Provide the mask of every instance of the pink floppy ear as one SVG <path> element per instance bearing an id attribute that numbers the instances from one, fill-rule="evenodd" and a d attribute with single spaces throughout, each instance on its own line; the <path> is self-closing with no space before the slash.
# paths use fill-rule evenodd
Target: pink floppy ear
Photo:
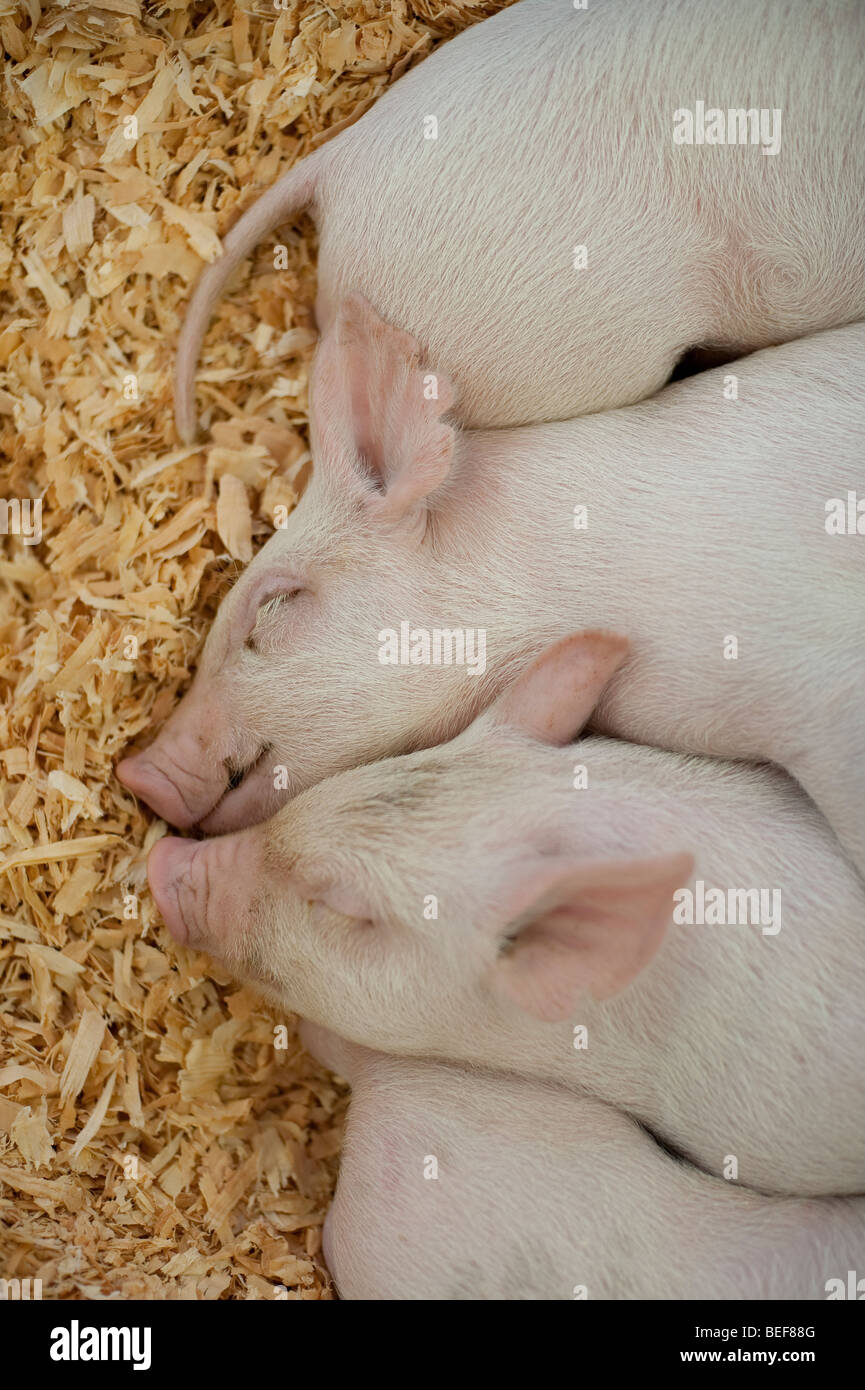
<path id="1" fill-rule="evenodd" d="M 627 638 L 608 631 L 590 630 L 569 636 L 552 645 L 527 667 L 490 707 L 490 716 L 495 723 L 515 728 L 546 744 L 563 745 L 571 742 L 589 718 L 605 686 L 626 656 L 629 645 Z"/>
<path id="2" fill-rule="evenodd" d="M 450 384 L 442 375 L 421 370 L 418 341 L 381 319 L 362 295 L 354 293 L 340 303 L 334 323 L 321 342 L 313 367 L 310 416 L 315 458 L 325 466 L 345 462 L 375 500 L 381 514 L 396 520 L 443 482 L 451 466 L 455 429 L 441 421 L 454 400 Z"/>
<path id="3" fill-rule="evenodd" d="M 518 888 L 512 906 L 513 915 L 503 933 L 506 943 L 494 967 L 494 984 L 501 995 L 544 1022 L 571 1019 L 580 997 L 588 991 L 595 999 L 605 999 L 623 989 L 638 974 L 658 950 L 671 915 L 673 894 L 688 882 L 693 869 L 692 855 L 680 854 L 652 859 L 614 861 L 577 867 L 558 859 L 528 876 Z"/>

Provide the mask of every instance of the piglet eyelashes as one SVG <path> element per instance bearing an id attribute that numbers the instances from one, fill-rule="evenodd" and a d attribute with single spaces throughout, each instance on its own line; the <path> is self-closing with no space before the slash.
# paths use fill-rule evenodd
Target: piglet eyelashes
<path id="1" fill-rule="evenodd" d="M 259 749 L 254 757 L 244 764 L 238 764 L 229 759 L 224 760 L 224 765 L 227 777 L 226 791 L 232 791 L 241 785 L 250 771 L 255 767 L 262 757 L 272 750 L 270 743 L 265 743 Z"/>
<path id="2" fill-rule="evenodd" d="M 271 596 L 262 602 L 257 611 L 253 625 L 245 641 L 245 646 L 252 651 L 257 650 L 255 635 L 256 629 L 259 623 L 276 612 L 290 601 L 299 596 L 303 591 L 302 586 L 297 586 Z"/>

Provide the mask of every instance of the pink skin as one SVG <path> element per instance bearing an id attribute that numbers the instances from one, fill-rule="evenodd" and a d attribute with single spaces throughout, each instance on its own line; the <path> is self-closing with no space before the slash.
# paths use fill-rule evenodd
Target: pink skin
<path id="1" fill-rule="evenodd" d="M 627 1111 L 708 1172 L 718 1173 L 727 1153 L 737 1155 L 740 1182 L 764 1191 L 818 1195 L 865 1191 L 865 1101 L 861 1073 L 865 964 L 858 946 L 865 909 L 865 889 L 820 813 L 779 770 L 687 757 L 597 736 L 570 744 L 626 655 L 621 639 L 596 631 L 562 640 L 528 667 L 487 711 L 449 744 L 351 769 L 310 788 L 262 825 L 195 845 L 162 840 L 148 865 L 154 896 L 171 929 L 184 943 L 210 952 L 284 1008 L 377 1051 L 442 1059 L 576 1088 Z M 741 904 L 720 920 L 693 911 L 701 883 L 717 895 L 759 898 L 759 915 Z M 585 1025 L 590 1045 L 575 1052 L 574 1024 Z M 683 894 L 692 915 L 673 916 Z M 574 782 L 577 765 L 589 780 Z"/>
<path id="2" fill-rule="evenodd" d="M 425 371 L 417 343 L 382 320 L 361 296 L 345 300 L 316 357 L 310 398 L 315 472 L 301 503 L 250 564 L 218 611 L 191 688 L 148 750 L 120 765 L 118 776 L 169 821 L 219 835 L 272 816 L 283 802 L 337 771 L 450 740 L 496 697 L 524 662 L 577 626 L 609 626 L 632 637 L 632 654 L 594 714 L 596 728 L 630 742 L 739 760 L 777 762 L 802 784 L 865 873 L 865 733 L 860 694 L 865 678 L 865 551 L 854 536 L 830 536 L 822 524 L 826 500 L 859 486 L 865 419 L 860 383 L 865 325 L 855 325 L 768 350 L 737 363 L 738 400 L 726 400 L 723 368 L 676 384 L 645 405 L 524 430 L 457 432 L 448 422 L 453 392 L 443 376 Z M 405 620 L 419 628 L 480 629 L 487 633 L 485 670 L 472 673 L 466 665 L 381 664 L 377 636 Z M 582 532 L 573 526 L 574 498 L 590 501 L 591 524 Z M 740 656 L 726 660 L 724 634 L 736 634 Z M 241 786 L 230 788 L 230 774 L 247 771 Z"/>
<path id="3" fill-rule="evenodd" d="M 274 585 L 273 574 L 256 578 L 247 571 L 246 582 L 234 588 L 221 606 L 219 620 L 201 660 L 198 679 L 147 750 L 125 757 L 115 768 L 119 780 L 171 824 L 186 830 L 200 823 L 228 789 L 231 770 L 244 771 L 255 766 L 265 743 L 253 734 L 246 734 L 226 718 L 225 706 L 213 677 L 224 668 L 227 652 L 242 647 L 260 603 L 267 598 Z M 240 802 L 254 796 L 258 808 L 267 807 L 266 788 L 253 776 L 237 789 Z"/>
<path id="4" fill-rule="evenodd" d="M 189 945 L 189 921 L 196 920 L 191 913 L 184 913 L 182 904 L 185 886 L 190 893 L 195 894 L 208 882 L 205 875 L 197 875 L 193 880 L 194 862 L 204 847 L 201 843 L 167 836 L 156 843 L 150 851 L 147 864 L 150 887 L 165 922 L 174 938 L 182 945 Z M 207 915 L 206 901 L 200 910 Z"/>
<path id="5" fill-rule="evenodd" d="M 195 804 L 190 796 L 201 788 L 209 798 L 212 778 L 197 769 L 204 765 L 205 750 L 188 734 L 183 734 L 170 743 L 164 739 L 153 752 L 137 754 L 122 760 L 116 767 L 117 778 L 138 797 L 153 807 L 159 809 L 159 814 L 170 823 L 181 829 L 188 829 L 195 825 L 198 818 Z M 165 756 L 170 758 L 170 776 L 160 763 Z"/>
<path id="6" fill-rule="evenodd" d="M 394 401 L 364 369 L 378 352 L 349 355 L 353 392 L 340 372 L 312 400 L 314 481 L 283 534 L 273 538 L 238 582 L 237 595 L 276 579 L 288 589 L 296 560 L 309 592 L 273 623 L 272 662 L 243 662 L 243 639 L 226 644 L 222 605 L 193 687 L 142 763 L 124 761 L 121 776 L 168 819 L 222 833 L 274 812 L 273 763 L 287 766 L 290 795 L 338 769 L 451 737 L 543 646 L 579 626 L 608 624 L 635 637 L 633 668 L 609 694 L 600 728 L 639 743 L 783 763 L 801 780 L 865 866 L 859 811 L 863 792 L 838 770 L 865 757 L 865 725 L 858 717 L 863 629 L 799 556 L 820 529 L 822 500 L 861 481 L 861 438 L 851 456 L 838 448 L 839 405 L 860 387 L 861 367 L 839 393 L 838 359 L 805 372 L 803 383 L 758 368 L 733 407 L 710 372 L 641 406 L 618 410 L 658 392 L 684 349 L 708 341 L 732 356 L 865 317 L 861 216 L 865 143 L 857 138 L 864 7 L 799 0 L 621 0 L 576 11 L 563 0 L 530 0 L 467 30 L 410 71 L 355 123 L 304 160 L 241 214 L 193 294 L 178 351 L 178 421 L 185 438 L 195 433 L 194 370 L 203 331 L 232 270 L 272 232 L 308 208 L 320 229 L 317 379 L 348 296 L 361 292 L 384 320 L 413 337 L 430 367 L 457 387 L 449 418 L 475 435 L 466 464 L 385 527 L 377 505 L 412 473 L 369 457 L 370 424 L 392 423 Z M 369 633 L 404 616 L 421 626 L 484 626 L 490 631 L 490 678 L 459 684 L 454 675 L 371 671 Z M 746 91 L 784 111 L 778 157 L 755 148 L 675 145 L 672 113 L 702 89 L 722 108 L 739 106 Z M 808 393 L 808 378 L 826 400 L 807 403 L 822 435 L 797 448 L 799 421 L 778 447 L 777 432 Z M 733 436 L 737 416 L 754 469 L 739 478 L 712 446 Z M 576 500 L 590 501 L 594 520 L 577 547 L 566 522 Z M 227 795 L 228 769 L 251 765 L 270 746 L 273 762 Z M 724 633 L 741 633 L 744 660 L 721 667 L 716 653 Z M 417 434 L 402 418 L 392 443 L 411 461 Z M 841 709 L 821 713 L 826 680 L 806 680 L 824 667 Z M 646 503 L 644 534 L 615 520 Z M 833 539 L 824 573 L 853 565 Z M 424 114 L 436 113 L 441 138 L 424 140 Z M 690 603 L 701 573 L 714 603 Z M 846 661 L 826 634 L 846 628 Z M 575 269 L 573 249 L 585 239 L 589 264 Z M 542 437 L 521 425 L 564 420 Z M 786 477 L 794 483 L 786 500 L 770 494 Z M 801 583 L 787 607 L 773 599 Z M 435 521 L 418 541 L 417 516 Z M 800 647 L 787 662 L 778 639 Z M 723 680 L 724 710 L 710 699 Z"/>
<path id="7" fill-rule="evenodd" d="M 322 1232 L 325 1259 L 343 1300 L 572 1299 L 578 1282 L 592 1299 L 825 1299 L 829 1280 L 858 1264 L 865 1234 L 865 1200 L 773 1198 L 752 1193 L 672 1158 L 626 1116 L 594 1099 L 518 1078 L 383 1054 L 344 1041 L 320 1027 L 303 1023 L 300 1037 L 308 1051 L 351 1083 L 352 1096 L 338 1186 Z M 428 1154 L 442 1166 L 434 1182 L 422 1177 Z"/>
<path id="8" fill-rule="evenodd" d="M 426 528 L 425 496 L 450 470 L 453 430 L 441 421 L 453 401 L 448 382 L 439 376 L 434 400 L 423 399 L 417 343 L 383 323 L 358 296 L 343 304 L 338 323 L 317 354 L 312 382 L 312 427 L 315 458 L 325 460 L 284 532 L 277 532 L 224 601 L 204 649 L 192 687 L 148 749 L 123 760 L 116 769 L 120 781 L 180 829 L 199 824 L 206 833 L 218 833 L 262 820 L 292 795 L 336 769 L 454 733 L 491 689 L 479 679 L 464 707 L 442 716 L 440 692 L 458 689 L 464 672 L 447 667 L 431 682 L 428 670 L 413 669 L 404 675 L 411 702 L 400 718 L 392 718 L 393 672 L 377 663 L 375 638 L 385 607 L 399 613 L 409 591 L 420 598 L 428 581 L 428 556 L 418 543 Z M 274 766 L 286 767 L 288 789 L 274 789 Z M 282 598 L 283 607 L 262 623 L 261 608 Z M 304 735 L 286 740 L 285 704 L 292 706 L 291 729 Z M 241 786 L 230 787 L 231 771 L 245 774 Z M 362 365 L 365 395 L 355 388 Z"/>
<path id="9" fill-rule="evenodd" d="M 176 393 L 177 428 L 187 443 L 195 436 L 194 373 L 207 323 L 236 266 L 302 211 L 311 212 L 319 232 L 317 321 L 326 333 L 341 299 L 353 289 L 365 294 L 385 318 L 414 335 L 460 387 L 459 420 L 470 428 L 501 428 L 606 410 L 648 397 L 663 384 L 683 350 L 695 344 L 723 345 L 729 357 L 865 316 L 861 247 L 863 144 L 859 137 L 865 20 L 861 5 L 794 0 L 618 0 L 577 10 L 565 0 L 528 0 L 467 29 L 408 71 L 357 121 L 296 165 L 249 206 L 224 237 L 223 256 L 204 268 L 190 302 L 178 347 Z M 740 107 L 746 95 L 783 111 L 782 143 L 776 157 L 755 148 L 674 145 L 673 112 L 702 92 L 721 108 Z M 439 138 L 425 140 L 424 117 L 436 116 Z M 589 264 L 576 270 L 573 248 L 585 243 Z M 231 315 L 224 310 L 221 331 L 232 333 Z"/>
<path id="10" fill-rule="evenodd" d="M 175 738 L 166 725 L 158 742 L 146 751 L 124 758 L 115 769 L 120 782 L 149 805 L 164 819 L 179 829 L 188 830 L 198 825 L 206 833 L 220 833 L 218 815 L 201 815 L 201 806 L 227 808 L 232 818 L 232 825 L 241 827 L 265 819 L 280 806 L 285 799 L 273 790 L 270 767 L 255 760 L 238 787 L 231 789 L 224 763 L 212 763 L 212 744 L 197 747 L 197 762 L 177 750 L 189 746 L 192 736 L 180 730 Z M 225 771 L 225 780 L 217 775 Z"/>
<path id="11" fill-rule="evenodd" d="M 178 943 L 193 949 L 210 949 L 230 956 L 234 942 L 254 913 L 255 885 L 262 877 L 261 849 L 257 841 L 242 832 L 236 836 L 219 838 L 212 841 L 196 841 L 170 836 L 163 837 L 151 848 L 147 864 L 148 878 L 154 898 L 169 930 Z M 209 899 L 218 884 L 218 908 Z M 202 930 L 202 923 L 213 924 L 207 935 Z"/>
<path id="12" fill-rule="evenodd" d="M 514 923 L 530 925 L 532 941 L 524 953 L 531 966 L 522 969 L 522 955 L 513 956 L 502 972 L 503 992 L 532 1014 L 547 1019 L 567 1018 L 574 993 L 580 990 L 587 960 L 598 954 L 591 986 L 598 999 L 618 992 L 656 953 L 665 932 L 673 889 L 691 874 L 691 856 L 681 854 L 652 860 L 616 863 L 612 877 L 606 865 L 575 864 L 566 856 L 546 856 L 540 867 L 512 890 L 510 908 Z M 238 941 L 248 925 L 254 928 L 259 905 L 274 894 L 275 876 L 267 867 L 278 860 L 259 831 L 251 829 L 202 843 L 166 836 L 152 848 L 147 865 L 151 889 L 168 928 L 180 944 L 207 948 L 227 956 L 243 953 Z M 545 653 L 496 703 L 496 718 L 545 743 L 567 744 L 577 724 L 585 722 L 601 690 L 627 655 L 627 642 L 616 634 L 588 632 L 562 641 Z M 282 897 L 301 899 L 323 896 L 329 908 L 357 919 L 366 916 L 361 900 L 348 884 L 323 891 L 297 870 L 280 876 Z M 588 932 L 578 953 L 569 948 L 572 932 Z M 608 943 L 615 938 L 616 950 L 609 952 Z"/>
<path id="13" fill-rule="evenodd" d="M 178 425 L 186 439 L 195 434 L 194 369 L 203 332 L 232 271 L 262 240 L 307 208 L 320 230 L 317 379 L 347 298 L 356 291 L 421 348 L 424 362 L 457 387 L 449 418 L 475 435 L 469 461 L 413 511 L 409 526 L 381 526 L 376 504 L 401 481 L 365 452 L 370 423 L 391 422 L 393 402 L 354 360 L 350 401 L 340 372 L 311 402 L 315 474 L 301 505 L 240 578 L 236 592 L 277 578 L 288 589 L 296 560 L 310 593 L 282 616 L 271 671 L 242 661 L 242 643 L 225 643 L 222 605 L 192 689 L 147 756 L 152 766 L 124 761 L 121 775 L 169 819 L 221 833 L 273 812 L 280 799 L 269 768 L 229 794 L 226 764 L 245 769 L 269 745 L 296 792 L 341 768 L 451 737 L 543 646 L 579 626 L 610 624 L 636 638 L 633 669 L 608 697 L 603 730 L 641 743 L 784 763 L 800 779 L 865 863 L 857 812 L 863 788 L 846 785 L 837 768 L 865 754 L 865 732 L 833 711 L 822 719 L 804 682 L 808 655 L 778 660 L 775 633 L 813 653 L 812 669 L 839 670 L 826 633 L 848 627 L 847 692 L 861 690 L 862 630 L 829 593 L 816 613 L 810 573 L 786 612 L 767 601 L 798 582 L 802 542 L 826 498 L 861 481 L 861 439 L 851 457 L 838 448 L 838 360 L 791 384 L 761 368 L 742 384 L 741 408 L 722 401 L 720 379 L 703 373 L 688 402 L 686 384 L 631 410 L 663 385 L 684 349 L 704 342 L 723 346 L 730 357 L 865 317 L 865 276 L 859 255 L 865 142 L 857 139 L 864 7 L 799 0 L 656 0 L 619 0 L 575 12 L 564 0 L 530 0 L 467 30 L 407 73 L 358 121 L 301 162 L 239 216 L 193 294 L 177 354 Z M 404 616 L 420 626 L 485 626 L 490 632 L 490 679 L 466 682 L 369 670 L 369 633 Z M 783 140 L 777 158 L 756 148 L 674 145 L 672 112 L 701 88 L 722 108 L 739 106 L 747 90 L 783 110 Z M 720 634 L 740 632 L 749 658 L 723 673 L 729 729 L 704 691 L 682 690 L 683 672 L 705 670 L 717 686 Z M 778 428 L 809 390 L 825 395 L 825 429 L 799 447 L 800 421 L 778 447 Z M 746 421 L 754 472 L 737 480 L 707 443 L 727 442 L 735 415 Z M 580 499 L 592 503 L 593 527 L 575 544 L 562 521 Z M 635 502 L 648 504 L 644 536 L 614 524 Z M 785 512 L 764 485 L 788 477 L 796 482 Z M 715 606 L 686 604 L 702 569 Z M 585 427 L 542 436 L 523 426 L 546 420 Z M 800 728 L 815 731 L 802 766 L 791 765 Z M 401 421 L 396 442 L 411 461 L 416 434 Z M 183 764 L 191 772 L 178 796 L 165 783 Z M 441 138 L 424 140 L 424 114 L 436 114 Z M 572 253 L 585 238 L 589 265 L 577 270 Z M 356 456 L 344 449 L 346 423 L 356 427 Z M 418 541 L 417 514 L 437 523 Z M 849 561 L 833 542 L 828 569 Z M 723 511 L 725 480 L 737 506 Z"/>

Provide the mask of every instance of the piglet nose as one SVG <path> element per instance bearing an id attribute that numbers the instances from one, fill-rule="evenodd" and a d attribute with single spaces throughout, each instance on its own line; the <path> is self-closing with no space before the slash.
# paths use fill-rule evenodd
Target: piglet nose
<path id="1" fill-rule="evenodd" d="M 231 953 L 254 919 L 250 904 L 261 901 L 261 887 L 265 873 L 263 836 L 260 828 L 205 840 L 195 840 L 166 836 L 155 844 L 148 858 L 148 878 L 156 904 L 171 934 L 182 944 L 214 954 Z"/>
<path id="2" fill-rule="evenodd" d="M 191 797 L 183 793 L 176 777 L 169 776 L 147 751 L 126 757 L 116 766 L 116 774 L 121 783 L 149 805 L 159 815 L 179 828 L 186 829 L 194 824 L 198 813 L 197 807 L 191 804 Z"/>
<path id="3" fill-rule="evenodd" d="M 195 891 L 193 862 L 202 847 L 199 842 L 168 836 L 155 843 L 149 855 L 147 865 L 148 878 L 155 902 L 172 936 L 181 944 L 187 944 L 194 926 L 189 917 L 190 907 L 199 895 Z"/>

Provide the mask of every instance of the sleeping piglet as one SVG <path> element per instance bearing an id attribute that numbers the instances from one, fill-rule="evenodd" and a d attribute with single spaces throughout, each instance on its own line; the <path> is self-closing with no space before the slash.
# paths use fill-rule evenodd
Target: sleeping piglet
<path id="1" fill-rule="evenodd" d="M 460 383 L 459 423 L 479 427 L 525 424 L 628 404 L 659 389 L 686 348 L 705 344 L 731 356 L 865 316 L 863 74 L 865 7 L 853 0 L 666 0 L 596 0 L 580 10 L 567 0 L 524 0 L 454 38 L 401 78 L 361 119 L 291 169 L 247 210 L 224 238 L 224 255 L 204 270 L 189 307 L 179 343 L 175 390 L 177 427 L 187 442 L 195 436 L 194 375 L 200 345 L 213 309 L 235 269 L 266 236 L 307 209 L 319 229 L 317 324 L 325 332 L 346 292 L 359 289 L 397 326 L 417 336 L 442 371 Z"/>
<path id="2" fill-rule="evenodd" d="M 642 1128 L 613 1108 L 554 1086 L 369 1051 L 305 1024 L 301 1038 L 321 1060 L 351 1081 L 353 1091 L 337 1190 L 324 1227 L 324 1256 L 342 1298 L 363 1300 L 692 1299 L 825 1299 L 848 1287 L 848 1270 L 860 1268 L 865 1239 L 865 1199 L 793 1199 L 750 1193 L 674 1160 Z"/>
<path id="3" fill-rule="evenodd" d="M 118 767 L 120 778 L 174 825 L 223 832 L 266 817 L 288 796 L 342 767 L 446 740 L 467 725 L 529 657 L 580 626 L 610 626 L 632 637 L 632 658 L 607 691 L 594 720 L 597 730 L 669 749 L 777 762 L 801 780 L 865 873 L 865 534 L 865 397 L 865 324 L 852 325 L 762 352 L 667 387 L 656 399 L 614 412 L 517 430 L 459 432 L 445 421 L 452 394 L 445 378 L 423 370 L 415 342 L 383 322 L 360 296 L 349 297 L 317 356 L 312 405 L 316 469 L 301 503 L 248 567 L 219 610 L 191 689 L 149 750 Z M 856 490 L 864 494 L 850 531 L 837 535 L 836 502 L 846 529 Z"/>
<path id="4" fill-rule="evenodd" d="M 865 888 L 814 806 L 781 771 L 671 754 L 600 737 L 569 746 L 625 652 L 622 638 L 590 632 L 563 640 L 532 664 L 484 714 L 449 744 L 344 772 L 306 791 L 261 826 L 205 841 L 165 837 L 152 848 L 147 869 L 157 904 L 176 939 L 212 953 L 237 974 L 259 982 L 279 1004 L 356 1042 L 385 1051 L 441 1058 L 555 1082 L 596 1096 L 633 1115 L 702 1168 L 766 1191 L 810 1195 L 865 1192 L 865 949 Z"/>

